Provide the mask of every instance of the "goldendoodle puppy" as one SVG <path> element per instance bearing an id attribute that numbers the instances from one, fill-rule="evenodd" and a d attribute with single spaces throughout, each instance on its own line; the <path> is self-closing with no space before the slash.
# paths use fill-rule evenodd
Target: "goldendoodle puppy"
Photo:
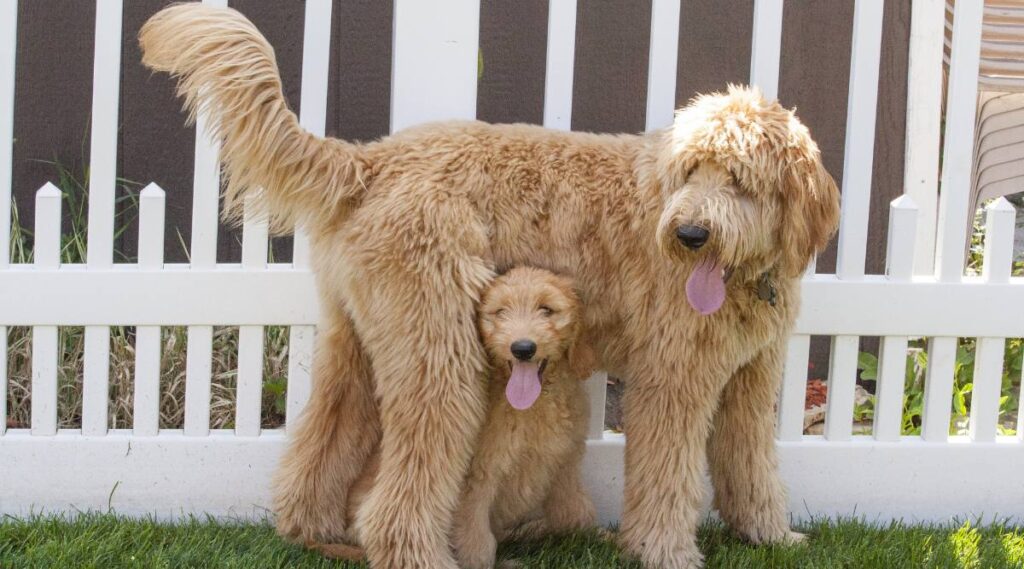
<path id="1" fill-rule="evenodd" d="M 569 280 L 535 268 L 516 268 L 501 276 L 483 293 L 478 324 L 492 364 L 487 415 L 477 444 L 454 521 L 453 546 L 462 569 L 486 569 L 494 566 L 497 542 L 511 535 L 533 537 L 587 527 L 595 522 L 594 506 L 581 483 L 579 470 L 584 451 L 589 409 L 583 383 L 594 371 L 593 353 L 581 338 L 581 306 Z M 375 452 L 349 496 L 350 521 L 374 483 L 380 458 Z M 330 556 L 351 559 L 363 558 L 359 548 L 341 544 L 309 544 Z M 349 535 L 351 541 L 358 541 L 358 535 Z"/>
<path id="2" fill-rule="evenodd" d="M 178 89 L 192 113 L 207 112 L 215 128 L 227 181 L 225 215 L 237 218 L 243 199 L 251 195 L 278 231 L 302 224 L 310 236 L 321 307 L 312 399 L 295 429 L 274 485 L 278 531 L 298 541 L 334 542 L 345 536 L 348 493 L 375 447 L 381 448 L 378 477 L 357 517 L 363 544 L 374 567 L 452 569 L 458 566 L 448 546 L 452 517 L 486 410 L 486 356 L 474 317 L 482 292 L 498 272 L 519 264 L 545 268 L 570 277 L 579 289 L 585 327 L 601 367 L 625 380 L 625 496 L 620 541 L 649 567 L 699 567 L 702 560 L 695 538 L 706 468 L 710 466 L 717 510 L 736 532 L 755 543 L 795 540 L 788 526 L 785 495 L 776 464 L 773 408 L 788 336 L 798 312 L 801 276 L 811 258 L 831 239 L 838 222 L 838 192 L 807 130 L 791 112 L 742 87 L 693 100 L 666 129 L 633 136 L 557 132 L 534 126 L 452 122 L 416 127 L 366 145 L 321 138 L 304 131 L 286 105 L 272 49 L 252 24 L 237 12 L 193 3 L 167 7 L 147 22 L 140 34 L 144 64 L 179 77 Z"/>
<path id="3" fill-rule="evenodd" d="M 536 537 L 549 532 L 562 532 L 593 525 L 595 518 L 594 507 L 580 480 L 580 463 L 584 455 L 589 406 L 583 383 L 594 371 L 594 356 L 581 337 L 581 306 L 569 280 L 539 269 L 517 268 L 498 278 L 482 299 L 478 326 L 495 370 L 489 388 L 488 413 L 471 466 L 454 526 L 453 541 L 460 568 L 481 569 L 493 566 L 496 543 L 515 529 L 520 536 Z"/>

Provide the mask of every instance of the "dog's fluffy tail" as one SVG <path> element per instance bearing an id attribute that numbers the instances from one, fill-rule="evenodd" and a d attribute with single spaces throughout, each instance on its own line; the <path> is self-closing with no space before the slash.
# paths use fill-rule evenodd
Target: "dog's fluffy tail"
<path id="1" fill-rule="evenodd" d="M 238 222 L 244 199 L 251 194 L 258 213 L 267 217 L 274 232 L 290 231 L 297 222 L 315 228 L 341 220 L 362 196 L 364 168 L 358 146 L 338 140 L 318 137 L 301 128 L 294 113 L 287 107 L 272 47 L 252 23 L 235 10 L 193 3 L 168 6 L 149 19 L 138 34 L 145 66 L 178 77 L 178 95 L 183 97 L 191 120 L 200 112 L 209 117 L 213 136 L 221 143 L 220 157 L 228 181 L 224 194 L 224 217 Z"/>

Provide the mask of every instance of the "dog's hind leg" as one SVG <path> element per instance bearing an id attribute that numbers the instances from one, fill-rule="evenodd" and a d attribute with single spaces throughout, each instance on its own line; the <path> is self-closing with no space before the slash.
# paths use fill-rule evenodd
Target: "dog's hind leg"
<path id="1" fill-rule="evenodd" d="M 785 341 L 763 351 L 734 375 L 725 388 L 716 417 L 709 448 L 710 469 L 715 493 L 715 505 L 723 519 L 742 537 L 753 543 L 792 543 L 800 540 L 802 536 L 791 531 L 786 516 L 786 493 L 779 476 L 774 438 L 774 405 L 782 370 L 782 357 Z"/>
<path id="2" fill-rule="evenodd" d="M 379 439 L 379 420 L 373 394 L 372 373 L 349 316 L 340 310 L 331 311 L 325 307 L 318 333 L 313 376 L 313 389 L 308 405 L 295 426 L 289 429 L 289 443 L 274 481 L 275 508 L 277 529 L 284 536 L 300 542 L 334 542 L 346 536 L 346 500 L 350 487 L 360 474 L 364 463 Z"/>
<path id="3" fill-rule="evenodd" d="M 371 566 L 386 569 L 456 569 L 448 541 L 453 514 L 485 411 L 486 360 L 475 321 L 480 292 L 494 274 L 481 258 L 482 245 L 461 243 L 440 247 L 428 235 L 405 231 L 409 223 L 403 222 L 399 238 L 376 233 L 365 237 L 373 241 L 366 252 L 358 242 L 349 246 L 353 278 L 350 298 L 360 335 L 371 357 L 380 408 L 382 432 L 379 472 L 373 487 L 357 514 L 356 523 Z M 459 215 L 443 235 L 449 239 L 466 233 L 468 215 Z M 440 210 L 430 221 L 441 225 L 445 211 Z M 428 244 L 421 247 L 409 244 L 409 240 L 422 240 Z"/>

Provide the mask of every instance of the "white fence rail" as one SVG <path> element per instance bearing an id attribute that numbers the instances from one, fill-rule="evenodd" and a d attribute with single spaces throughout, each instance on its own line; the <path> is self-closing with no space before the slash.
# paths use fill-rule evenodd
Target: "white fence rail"
<path id="1" fill-rule="evenodd" d="M 98 0 L 87 264 L 60 265 L 61 192 L 49 183 L 37 192 L 34 264 L 9 264 L 8 253 L 17 1 L 0 1 L 0 309 L 0 513 L 97 509 L 172 517 L 191 512 L 244 516 L 266 512 L 269 478 L 285 441 L 283 429 L 260 429 L 264 326 L 291 326 L 286 418 L 292 421 L 309 398 L 309 371 L 317 309 L 306 238 L 296 237 L 293 264 L 268 264 L 266 224 L 244 218 L 242 264 L 216 263 L 218 192 L 217 148 L 207 140 L 202 116 L 197 133 L 191 263 L 183 265 L 163 264 L 164 191 L 152 183 L 141 192 L 138 264 L 112 264 L 112 252 L 122 1 Z M 964 278 L 964 240 L 967 228 L 982 3 L 956 2 L 939 220 L 935 220 L 938 93 L 920 93 L 922 85 L 938 88 L 942 62 L 933 45 L 942 38 L 939 2 L 915 2 L 911 62 L 913 95 L 908 111 L 908 169 L 923 177 L 891 204 L 886 276 L 869 276 L 864 273 L 882 22 L 881 2 L 856 1 L 838 267 L 835 275 L 809 273 L 804 282 L 804 307 L 788 352 L 779 404 L 778 443 L 794 516 L 863 514 L 871 519 L 945 520 L 952 516 L 997 515 L 1024 521 L 1024 444 L 1019 437 L 996 436 L 1005 337 L 1024 337 L 1024 279 L 1010 276 L 1014 211 L 1002 198 L 987 208 L 983 274 Z M 438 0 L 428 9 L 411 0 L 396 1 L 391 130 L 429 120 L 475 117 L 479 3 L 473 0 Z M 573 0 L 550 1 L 544 124 L 553 128 L 570 128 L 576 10 L 587 8 Z M 675 88 L 680 0 L 653 0 L 647 110 L 649 129 L 669 124 Z M 594 415 L 585 472 L 603 520 L 617 520 L 621 507 L 623 437 L 603 432 L 605 375 L 590 380 Z M 307 1 L 300 123 L 322 135 L 326 114 L 331 1 Z M 133 429 L 107 431 L 109 326 L 136 326 Z M 234 430 L 210 429 L 211 351 L 213 326 L 239 326 L 237 405 Z M 82 429 L 57 429 L 58 326 L 86 326 Z M 32 326 L 32 408 L 30 429 L 5 429 L 6 333 L 9 326 Z M 159 429 L 161 326 L 188 326 L 184 429 Z M 750 80 L 771 96 L 778 91 L 783 0 L 756 0 Z M 833 337 L 824 435 L 803 435 L 804 402 L 811 335 Z M 909 337 L 930 338 L 922 436 L 901 435 L 905 364 Z M 855 435 L 852 431 L 859 337 L 881 337 L 873 435 Z M 949 436 L 955 352 L 962 337 L 978 338 L 969 435 Z M 933 256 L 930 229 L 937 228 L 938 248 Z M 920 274 L 934 264 L 936 274 Z"/>

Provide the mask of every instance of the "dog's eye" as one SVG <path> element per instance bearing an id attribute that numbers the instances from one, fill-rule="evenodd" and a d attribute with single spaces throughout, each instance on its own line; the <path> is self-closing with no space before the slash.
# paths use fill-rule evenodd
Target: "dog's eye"
<path id="1" fill-rule="evenodd" d="M 543 316 L 548 317 L 554 314 L 555 312 L 553 309 L 545 305 L 541 305 L 539 309 Z"/>
<path id="2" fill-rule="evenodd" d="M 500 318 L 505 316 L 508 310 L 504 308 L 500 308 L 491 313 L 493 314 L 492 315 Z"/>

